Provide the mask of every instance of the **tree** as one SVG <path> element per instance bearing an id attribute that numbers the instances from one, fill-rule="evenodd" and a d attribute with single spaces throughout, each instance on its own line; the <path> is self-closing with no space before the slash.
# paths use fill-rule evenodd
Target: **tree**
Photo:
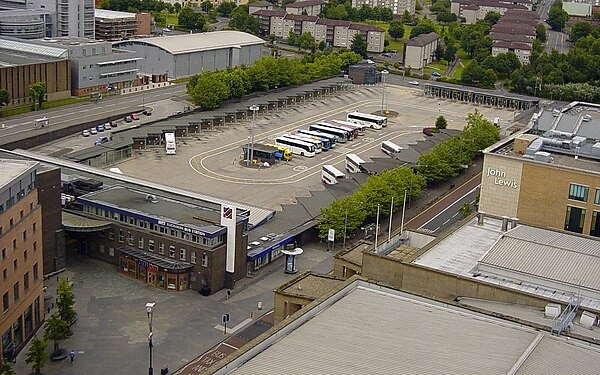
<path id="1" fill-rule="evenodd" d="M 0 368 L 0 375 L 16 375 L 16 373 L 8 361 L 5 361 L 1 363 Z"/>
<path id="2" fill-rule="evenodd" d="M 312 34 L 308 32 L 304 32 L 299 36 L 297 40 L 298 46 L 299 48 L 309 50 L 313 52 L 315 51 L 317 46 L 316 43 L 315 39 Z"/>
<path id="3" fill-rule="evenodd" d="M 237 6 L 235 2 L 229 1 L 224 1 L 219 4 L 217 8 L 217 12 L 222 16 L 225 17 L 229 17 L 230 15 Z"/>
<path id="4" fill-rule="evenodd" d="M 343 4 L 339 4 L 337 5 L 332 7 L 328 7 L 326 11 L 326 18 L 332 19 L 343 20 L 347 20 L 348 18 L 348 13 L 345 6 Z"/>
<path id="5" fill-rule="evenodd" d="M 350 50 L 360 55 L 364 58 L 368 57 L 367 56 L 367 45 L 366 40 L 362 33 L 356 33 L 352 40 L 351 46 Z"/>
<path id="6" fill-rule="evenodd" d="M 438 129 L 446 129 L 447 127 L 447 120 L 443 117 L 445 116 L 440 116 L 436 119 L 435 126 Z"/>
<path id="7" fill-rule="evenodd" d="M 260 30 L 260 25 L 258 19 L 252 16 L 248 12 L 248 4 L 236 7 L 231 13 L 229 17 L 229 28 L 253 34 L 258 35 Z"/>
<path id="8" fill-rule="evenodd" d="M 470 204 L 468 203 L 464 203 L 464 204 L 459 210 L 459 211 L 463 217 L 464 218 L 468 217 L 472 212 L 472 209 Z"/>
<path id="9" fill-rule="evenodd" d="M 585 37 L 591 34 L 593 30 L 592 26 L 589 23 L 585 22 L 576 22 L 571 28 L 570 34 L 570 39 L 575 43 L 580 39 Z"/>
<path id="10" fill-rule="evenodd" d="M 433 32 L 435 32 L 435 27 L 434 29 L 433 25 L 427 24 L 422 24 L 420 21 L 419 24 L 412 29 L 410 35 L 410 39 L 414 38 L 422 34 L 427 34 Z"/>
<path id="11" fill-rule="evenodd" d="M 44 82 L 38 82 L 32 83 L 29 87 L 29 94 L 34 110 L 40 109 L 44 101 L 44 97 L 46 92 L 46 86 Z"/>
<path id="12" fill-rule="evenodd" d="M 67 322 L 61 319 L 58 312 L 54 312 L 50 317 L 46 319 L 44 337 L 45 340 L 52 340 L 54 344 L 52 355 L 53 357 L 57 357 L 64 353 L 64 350 L 59 347 L 60 340 L 61 341 L 68 339 L 69 329 Z"/>
<path id="13" fill-rule="evenodd" d="M 298 36 L 294 33 L 293 29 L 290 29 L 290 30 L 287 37 L 287 43 L 292 46 L 297 46 L 298 44 Z"/>
<path id="14" fill-rule="evenodd" d="M 448 44 L 444 52 L 443 59 L 449 62 L 451 62 L 455 60 L 455 57 L 457 52 L 456 48 L 454 44 Z"/>
<path id="15" fill-rule="evenodd" d="M 73 307 L 75 303 L 75 299 L 72 290 L 72 288 L 67 279 L 63 277 L 60 282 L 57 288 L 57 294 L 56 303 L 57 309 L 60 319 L 64 321 L 69 325 L 75 320 L 76 313 Z"/>
<path id="16" fill-rule="evenodd" d="M 401 20 L 403 24 L 406 24 L 413 25 L 415 21 L 413 15 L 409 14 L 411 13 L 407 11 L 409 10 L 405 10 L 402 16 Z"/>
<path id="17" fill-rule="evenodd" d="M 457 22 L 457 15 L 453 13 L 448 9 L 443 9 L 438 12 L 436 17 L 438 22 L 445 23 Z"/>
<path id="18" fill-rule="evenodd" d="M 30 349 L 26 354 L 25 362 L 32 365 L 32 370 L 36 375 L 40 375 L 40 371 L 48 360 L 48 354 L 46 351 L 47 343 L 37 337 L 34 337 L 31 341 Z"/>
<path id="19" fill-rule="evenodd" d="M 395 40 L 403 38 L 405 30 L 404 27 L 403 23 L 400 21 L 397 20 L 390 22 L 388 32 L 389 35 Z"/>
<path id="20" fill-rule="evenodd" d="M 207 0 L 205 0 L 200 4 L 200 8 L 206 13 L 213 9 L 213 5 L 211 1 Z M 180 3 L 174 3 L 177 5 Z M 181 6 L 180 4 L 179 6 Z"/>
<path id="21" fill-rule="evenodd" d="M 444 55 L 445 51 L 444 47 L 442 43 L 438 43 L 435 52 L 435 59 L 438 61 L 442 59 Z"/>
<path id="22" fill-rule="evenodd" d="M 547 38 L 546 28 L 543 24 L 540 24 L 536 25 L 536 39 L 543 43 L 546 42 Z"/>
<path id="23" fill-rule="evenodd" d="M 201 31 L 204 30 L 206 24 L 206 20 L 204 16 L 200 13 L 196 13 L 192 8 L 188 7 L 183 7 L 179 13 L 178 18 L 178 24 L 181 26 L 186 28 L 190 30 L 197 30 Z"/>
<path id="24" fill-rule="evenodd" d="M 494 11 L 490 11 L 485 15 L 484 20 L 486 22 L 491 26 L 495 25 L 500 19 L 502 15 L 498 12 Z"/>
<path id="25" fill-rule="evenodd" d="M 10 100 L 10 96 L 8 91 L 4 89 L 0 89 L 0 107 L 4 106 L 9 104 Z"/>
<path id="26" fill-rule="evenodd" d="M 550 9 L 548 14 L 547 23 L 551 26 L 552 30 L 558 31 L 562 31 L 568 18 L 568 14 L 561 8 L 563 7 L 558 7 L 553 5 Z"/>
<path id="27" fill-rule="evenodd" d="M 173 6 L 173 10 L 175 13 L 179 13 L 181 11 L 182 7 L 180 3 L 178 2 L 176 2 Z"/>
<path id="28" fill-rule="evenodd" d="M 226 83 L 219 79 L 216 75 L 211 72 L 206 72 L 199 75 L 195 85 L 190 94 L 193 103 L 206 110 L 217 108 L 221 102 L 229 98 L 229 90 Z"/>

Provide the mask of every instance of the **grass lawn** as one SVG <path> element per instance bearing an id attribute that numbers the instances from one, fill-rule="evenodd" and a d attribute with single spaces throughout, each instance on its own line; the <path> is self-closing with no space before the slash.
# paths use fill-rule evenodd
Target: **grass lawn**
<path id="1" fill-rule="evenodd" d="M 177 26 L 178 24 L 178 17 L 176 13 L 171 13 L 167 15 L 166 16 L 166 25 L 172 25 Z"/>
<path id="2" fill-rule="evenodd" d="M 405 31 L 404 36 L 402 39 L 395 40 L 389 36 L 387 32 L 389 28 L 389 22 L 373 21 L 362 22 L 365 24 L 378 26 L 385 30 L 385 38 L 390 44 L 385 48 L 388 50 L 395 50 L 399 53 L 402 53 L 404 44 L 405 41 L 409 39 L 409 36 L 413 26 L 405 25 L 404 26 Z"/>

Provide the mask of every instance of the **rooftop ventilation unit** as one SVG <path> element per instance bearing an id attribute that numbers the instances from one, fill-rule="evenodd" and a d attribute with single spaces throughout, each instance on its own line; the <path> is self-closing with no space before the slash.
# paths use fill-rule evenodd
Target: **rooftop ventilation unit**
<path id="1" fill-rule="evenodd" d="M 580 147 L 586 144 L 587 139 L 584 137 L 577 136 L 572 139 L 572 145 L 575 147 Z"/>
<path id="2" fill-rule="evenodd" d="M 537 161 L 545 162 L 547 163 L 551 161 L 551 154 L 547 152 L 539 151 L 534 154 L 534 160 Z"/>
<path id="3" fill-rule="evenodd" d="M 596 142 L 591 148 L 591 154 L 594 155 L 600 156 L 600 142 Z"/>
<path id="4" fill-rule="evenodd" d="M 535 154 L 537 152 L 542 148 L 543 142 L 541 138 L 537 138 L 539 139 L 536 139 L 527 147 L 526 154 L 531 155 Z"/>
<path id="5" fill-rule="evenodd" d="M 585 115 L 584 117 L 583 115 L 582 121 L 587 122 L 591 121 L 592 117 L 591 115 Z"/>

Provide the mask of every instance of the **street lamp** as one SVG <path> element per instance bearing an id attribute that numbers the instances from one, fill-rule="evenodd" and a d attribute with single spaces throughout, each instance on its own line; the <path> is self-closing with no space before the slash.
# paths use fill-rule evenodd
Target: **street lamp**
<path id="1" fill-rule="evenodd" d="M 153 375 L 152 358 L 152 353 L 153 345 L 152 340 L 153 332 L 152 328 L 153 310 L 155 303 L 153 302 L 149 302 L 151 303 L 146 303 L 146 310 L 149 322 L 149 333 L 148 337 L 149 345 L 149 366 L 148 373 L 149 375 Z"/>
<path id="2" fill-rule="evenodd" d="M 382 96 L 381 111 L 381 115 L 385 114 L 384 113 L 385 94 L 385 76 L 390 73 L 386 70 L 382 70 L 384 71 L 381 71 L 382 87 Z"/>
<path id="3" fill-rule="evenodd" d="M 253 159 L 254 143 L 254 129 L 256 118 L 256 113 L 259 109 L 259 106 L 255 105 L 253 105 L 248 108 L 253 112 L 252 123 L 250 141 L 247 154 L 247 165 L 248 167 L 251 163 Z"/>

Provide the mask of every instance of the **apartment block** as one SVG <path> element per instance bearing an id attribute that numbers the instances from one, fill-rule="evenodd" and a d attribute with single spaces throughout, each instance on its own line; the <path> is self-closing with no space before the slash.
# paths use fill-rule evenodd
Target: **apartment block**
<path id="1" fill-rule="evenodd" d="M 438 34 L 433 32 L 420 35 L 407 41 L 404 46 L 404 65 L 412 67 L 414 69 L 422 69 L 434 60 L 435 54 L 440 38 Z"/>
<path id="2" fill-rule="evenodd" d="M 352 0 L 352 8 L 359 8 L 363 5 L 367 5 L 373 7 L 381 7 L 390 8 L 394 14 L 401 15 L 407 12 L 411 14 L 415 14 L 416 0 Z"/>
<path id="3" fill-rule="evenodd" d="M 299 1 L 285 5 L 285 9 L 286 13 L 298 15 L 319 16 L 322 12 L 326 2 L 323 0 L 309 0 L 305 1 Z"/>

